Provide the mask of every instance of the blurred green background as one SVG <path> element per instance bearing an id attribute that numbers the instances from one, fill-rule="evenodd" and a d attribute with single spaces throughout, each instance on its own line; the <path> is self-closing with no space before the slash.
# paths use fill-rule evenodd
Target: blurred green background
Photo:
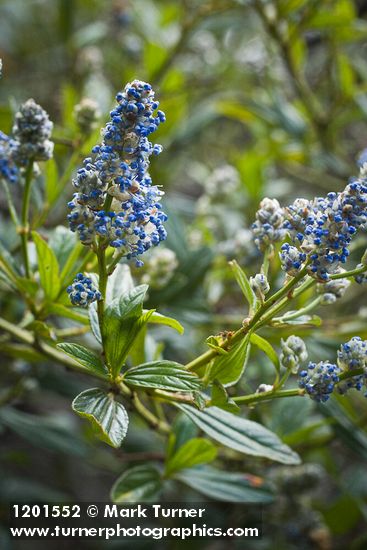
<path id="1" fill-rule="evenodd" d="M 169 217 L 167 247 L 176 254 L 175 269 L 163 286 L 152 284 L 149 297 L 150 305 L 181 320 L 186 330 L 183 337 L 157 329 L 150 335 L 146 358 L 163 348 L 165 356 L 186 362 L 206 348 L 203 343 L 208 335 L 237 327 L 247 312 L 226 262 L 235 257 L 251 276 L 261 264 L 249 231 L 259 202 L 264 196 L 275 197 L 284 205 L 301 196 L 308 198 L 343 188 L 351 175 L 356 174 L 355 159 L 367 143 L 367 2 L 347 0 L 214 0 L 210 1 L 90 0 L 1 0 L 0 5 L 0 57 L 3 61 L 3 75 L 0 84 L 0 129 L 10 133 L 13 113 L 18 104 L 31 96 L 47 110 L 55 124 L 56 161 L 60 172 L 66 168 L 74 150 L 76 130 L 73 108 L 83 97 L 94 99 L 100 107 L 102 127 L 118 90 L 134 77 L 152 83 L 168 121 L 160 127 L 156 140 L 164 145 L 164 153 L 152 163 L 153 181 L 165 189 Z M 237 460 L 236 469 L 264 477 L 273 483 L 278 495 L 276 504 L 266 509 L 267 534 L 261 542 L 248 543 L 248 549 L 366 548 L 367 490 L 367 411 L 364 396 L 356 395 L 320 408 L 306 399 L 293 398 L 259 406 L 248 415 L 271 428 L 302 455 L 306 465 L 292 469 L 249 458 Z M 25 392 L 16 399 L 13 414 L 0 414 L 0 499 L 2 503 L 20 500 L 107 500 L 111 485 L 125 467 L 143 459 L 162 461 L 162 441 L 138 423 L 131 428 L 125 444 L 119 451 L 108 450 L 96 441 L 88 427 L 72 415 L 69 404 L 77 392 L 87 387 L 84 378 L 27 357 L 15 358 L 4 342 L 1 360 L 4 383 L 25 380 Z M 353 286 L 340 302 L 317 312 L 324 319 L 323 330 L 312 326 L 301 329 L 313 359 L 333 358 L 340 343 L 357 334 L 367 339 L 367 304 L 364 288 Z M 268 382 L 271 369 L 264 354 L 252 357 L 243 391 L 255 390 L 259 383 Z M 66 200 L 72 195 L 71 178 L 46 223 L 49 232 L 57 224 L 66 225 Z M 2 292 L 1 305 L 4 316 L 19 317 L 22 305 Z M 12 235 L 4 199 L 0 204 L 3 244 L 11 243 Z M 367 245 L 365 235 L 355 241 L 352 256 L 356 264 Z M 9 541 L 4 531 L 0 536 L 0 548 L 24 548 Z M 266 334 L 277 348 L 284 330 Z M 279 266 L 275 258 L 271 272 L 274 285 L 279 280 Z M 181 488 L 173 487 L 166 500 L 174 500 Z M 219 550 L 221 543 L 208 543 L 206 549 Z M 183 498 L 198 499 L 198 494 L 188 492 Z M 101 541 L 84 548 L 104 548 Z M 145 272 L 133 273 L 140 281 Z M 108 547 L 128 547 L 109 543 Z"/>

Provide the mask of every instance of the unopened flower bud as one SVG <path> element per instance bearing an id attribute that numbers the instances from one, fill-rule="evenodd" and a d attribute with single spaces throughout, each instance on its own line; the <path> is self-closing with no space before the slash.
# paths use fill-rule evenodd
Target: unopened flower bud
<path id="1" fill-rule="evenodd" d="M 95 101 L 89 98 L 83 98 L 80 103 L 76 105 L 74 109 L 74 113 L 75 119 L 81 133 L 85 135 L 89 135 L 96 127 L 99 119 L 101 115 L 98 105 Z"/>
<path id="2" fill-rule="evenodd" d="M 269 282 L 268 281 L 266 275 L 262 274 L 263 273 L 259 273 L 254 276 L 255 277 L 250 277 L 250 285 L 255 294 L 261 301 L 263 300 L 265 295 L 269 292 L 270 288 Z"/>
<path id="3" fill-rule="evenodd" d="M 299 365 L 303 362 L 307 360 L 308 356 L 306 346 L 304 342 L 301 338 L 294 335 L 290 335 L 286 340 L 281 339 L 281 347 L 280 362 L 285 368 L 290 369 L 293 373 L 297 373 Z"/>

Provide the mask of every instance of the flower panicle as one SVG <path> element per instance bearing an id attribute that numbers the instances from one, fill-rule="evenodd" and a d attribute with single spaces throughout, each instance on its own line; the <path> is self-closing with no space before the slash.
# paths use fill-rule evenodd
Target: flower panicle
<path id="1" fill-rule="evenodd" d="M 338 393 L 343 395 L 349 390 L 353 388 L 360 391 L 364 388 L 366 398 L 367 396 L 367 342 L 358 336 L 354 336 L 347 342 L 341 345 L 337 353 L 337 360 L 335 364 L 328 361 L 323 361 L 317 363 L 310 362 L 307 368 L 299 371 L 299 387 L 304 390 L 313 400 L 320 402 L 325 402 L 329 399 L 335 388 L 337 388 Z"/>
<path id="2" fill-rule="evenodd" d="M 124 91 L 117 94 L 116 98 L 117 104 L 110 114 L 110 120 L 102 131 L 103 142 L 95 146 L 90 157 L 86 158 L 73 183 L 76 192 L 68 205 L 70 211 L 68 218 L 71 230 L 78 233 L 79 238 L 84 245 L 92 245 L 99 237 L 105 245 L 113 247 L 128 259 L 137 257 L 166 238 L 166 231 L 163 225 L 167 218 L 161 207 L 160 200 L 164 193 L 158 187 L 153 185 L 149 172 L 150 156 L 159 154 L 163 148 L 159 145 L 154 145 L 147 139 L 165 119 L 164 113 L 158 109 L 159 104 L 154 98 L 154 93 L 149 83 L 136 80 L 126 85 Z"/>
<path id="3" fill-rule="evenodd" d="M 52 158 L 54 144 L 50 139 L 53 126 L 46 111 L 32 99 L 28 99 L 25 103 L 21 105 L 14 118 L 14 122 L 11 137 L 0 131 L 0 177 L 10 184 L 20 181 L 21 171 L 27 168 L 29 162 L 46 161 Z"/>

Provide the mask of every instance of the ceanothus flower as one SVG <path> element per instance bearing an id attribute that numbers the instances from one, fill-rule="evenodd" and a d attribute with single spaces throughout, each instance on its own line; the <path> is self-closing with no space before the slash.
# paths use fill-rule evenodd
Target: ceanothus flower
<path id="1" fill-rule="evenodd" d="M 92 99 L 88 98 L 83 98 L 74 108 L 74 113 L 75 120 L 81 133 L 87 136 L 96 128 L 98 121 L 101 115 L 99 108 L 98 103 Z"/>
<path id="2" fill-rule="evenodd" d="M 265 295 L 269 292 L 270 288 L 270 286 L 267 278 L 265 274 L 261 273 L 257 273 L 254 277 L 250 277 L 249 283 L 256 296 L 262 300 L 263 300 Z"/>
<path id="3" fill-rule="evenodd" d="M 367 341 L 363 341 L 360 337 L 355 336 L 348 342 L 343 344 L 337 354 L 338 358 L 338 365 L 344 370 L 364 369 L 367 375 Z"/>
<path id="4" fill-rule="evenodd" d="M 75 278 L 73 282 L 67 289 L 68 294 L 71 301 L 73 305 L 81 307 L 86 307 L 92 303 L 101 299 L 101 295 L 98 289 L 95 288 L 90 278 L 86 276 L 82 273 L 78 273 Z"/>
<path id="5" fill-rule="evenodd" d="M 252 229 L 256 246 L 262 251 L 263 251 L 269 246 L 276 242 L 283 240 L 285 235 L 284 222 L 284 212 L 279 203 L 276 199 L 265 198 L 260 202 L 260 207 L 256 214 L 256 220 L 252 225 Z"/>
<path id="6" fill-rule="evenodd" d="M 308 354 L 305 343 L 301 338 L 294 335 L 290 335 L 286 340 L 281 339 L 281 347 L 280 362 L 285 368 L 289 369 L 294 373 L 296 373 L 300 364 L 308 359 Z"/>
<path id="7" fill-rule="evenodd" d="M 45 110 L 32 99 L 28 99 L 20 108 L 15 117 L 12 133 L 14 140 L 17 144 L 12 153 L 12 158 L 17 165 L 22 167 L 27 165 L 29 161 L 47 161 L 52 157 L 54 144 L 50 140 L 53 124 L 49 119 L 49 117 Z"/>
<path id="8" fill-rule="evenodd" d="M 285 215 L 287 219 L 284 225 L 297 247 L 302 252 L 306 254 L 309 262 L 308 268 L 310 275 L 322 282 L 328 281 L 330 274 L 336 273 L 341 264 L 345 263 L 349 255 L 348 247 L 354 234 L 367 223 L 367 182 L 365 178 L 352 180 L 341 193 L 330 192 L 326 197 L 318 197 L 311 201 L 299 199 L 289 207 L 285 209 Z"/>
<path id="9" fill-rule="evenodd" d="M 14 183 L 18 181 L 19 177 L 19 170 L 18 166 L 14 162 L 12 155 L 13 151 L 17 146 L 17 142 L 2 132 L 0 130 L 0 178 L 3 178 L 6 182 L 10 183 Z"/>
<path id="10" fill-rule="evenodd" d="M 292 246 L 287 243 L 282 245 L 280 254 L 279 254 L 281 262 L 281 268 L 288 274 L 292 276 L 296 276 L 302 268 L 305 261 L 307 257 L 305 253 L 300 251 L 294 246 Z"/>
<path id="11" fill-rule="evenodd" d="M 339 393 L 344 394 L 350 389 L 354 388 L 360 391 L 366 385 L 367 379 L 367 341 L 363 341 L 360 337 L 356 336 L 346 343 L 342 344 L 337 354 L 337 361 L 339 366 L 343 372 L 352 372 L 356 370 L 362 369 L 364 373 L 353 376 L 343 381 L 343 383 L 338 386 Z"/>
<path id="12" fill-rule="evenodd" d="M 222 202 L 224 196 L 230 196 L 238 190 L 240 183 L 240 176 L 237 170 L 232 165 L 223 165 L 216 168 L 204 182 L 205 191 L 207 195 L 213 199 L 216 199 Z"/>
<path id="13" fill-rule="evenodd" d="M 145 264 L 145 270 L 142 276 L 141 281 L 142 283 L 147 284 L 154 289 L 160 289 L 166 286 L 171 279 L 178 265 L 178 261 L 175 252 L 167 248 L 155 248 L 150 252 Z"/>
<path id="14" fill-rule="evenodd" d="M 318 402 L 326 402 L 329 398 L 338 382 L 341 371 L 340 367 L 328 361 L 322 361 L 316 364 L 317 363 L 309 362 L 307 369 L 304 369 L 299 372 L 299 387 L 305 390 L 308 395 L 314 400 Z"/>
<path id="15" fill-rule="evenodd" d="M 94 245 L 98 236 L 105 246 L 112 246 L 128 259 L 137 257 L 166 238 L 166 231 L 163 225 L 167 218 L 162 210 L 160 202 L 163 193 L 157 186 L 153 186 L 148 172 L 150 155 L 159 155 L 162 149 L 160 145 L 153 145 L 147 137 L 158 128 L 159 124 L 165 121 L 164 113 L 158 110 L 158 103 L 154 98 L 154 93 L 150 85 L 136 79 L 116 96 L 117 104 L 110 114 L 110 120 L 102 131 L 103 141 L 92 149 L 92 156 L 84 160 L 84 167 L 79 170 L 73 184 L 77 192 L 68 204 L 70 229 L 77 233 L 82 243 L 86 245 Z M 142 263 L 138 259 L 137 266 Z"/>
<path id="16" fill-rule="evenodd" d="M 344 278 L 338 279 L 331 279 L 325 283 L 317 283 L 316 288 L 316 292 L 321 295 L 320 302 L 321 305 L 329 305 L 335 303 L 336 299 L 342 298 L 351 284 L 351 280 Z M 341 268 L 337 269 L 337 273 L 343 273 L 345 270 Z"/>

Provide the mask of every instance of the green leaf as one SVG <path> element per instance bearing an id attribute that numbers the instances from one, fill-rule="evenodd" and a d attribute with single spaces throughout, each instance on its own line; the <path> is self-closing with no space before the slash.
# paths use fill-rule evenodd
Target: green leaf
<path id="1" fill-rule="evenodd" d="M 139 465 L 126 470 L 116 481 L 111 490 L 111 500 L 116 503 L 128 503 L 147 502 L 155 500 L 162 486 L 162 482 L 160 474 L 156 469 L 148 465 Z"/>
<path id="2" fill-rule="evenodd" d="M 125 359 L 129 351 L 140 331 L 150 318 L 143 314 L 143 303 L 148 287 L 147 285 L 142 285 L 135 288 L 131 291 L 112 301 L 110 305 L 106 308 L 104 318 L 104 335 L 106 359 L 111 368 L 114 375 L 118 374 Z"/>
<path id="3" fill-rule="evenodd" d="M 250 340 L 248 334 L 237 344 L 233 346 L 227 354 L 216 357 L 213 361 L 208 378 L 211 380 L 217 380 L 226 387 L 235 384 L 241 377 L 245 369 L 248 359 L 250 351 Z"/>
<path id="4" fill-rule="evenodd" d="M 236 404 L 234 400 L 229 397 L 226 390 L 222 384 L 216 380 L 214 380 L 212 387 L 211 401 L 209 406 L 216 406 L 220 408 L 236 414 L 240 411 L 240 407 Z"/>
<path id="5" fill-rule="evenodd" d="M 167 460 L 165 473 L 167 477 L 171 477 L 173 473 L 186 468 L 191 468 L 197 465 L 207 463 L 213 461 L 217 455 L 217 448 L 209 441 L 203 438 L 195 438 L 188 441 L 178 449 L 176 453 Z"/>
<path id="6" fill-rule="evenodd" d="M 210 498 L 227 502 L 256 503 L 269 503 L 275 499 L 269 489 L 264 484 L 262 479 L 254 476 L 240 473 L 225 472 L 209 467 L 200 468 L 185 470 L 175 474 L 174 478 L 180 481 L 186 485 Z"/>
<path id="7" fill-rule="evenodd" d="M 16 286 L 23 292 L 27 293 L 31 296 L 35 297 L 39 289 L 39 285 L 36 281 L 28 279 L 24 277 L 17 277 L 16 282 Z"/>
<path id="8" fill-rule="evenodd" d="M 272 325 L 277 327 L 298 326 L 309 327 L 318 326 L 322 326 L 322 320 L 319 316 L 315 315 L 302 315 L 294 319 L 287 319 L 285 314 L 285 316 L 272 319 Z M 293 313 L 292 311 L 287 313 Z"/>
<path id="9" fill-rule="evenodd" d="M 221 355 L 227 355 L 228 351 L 222 348 L 221 345 L 224 341 L 225 340 L 221 337 L 213 335 L 210 335 L 206 340 L 206 344 L 212 349 L 213 349 L 218 353 Z"/>
<path id="10" fill-rule="evenodd" d="M 170 327 L 176 330 L 179 334 L 183 334 L 184 332 L 184 328 L 180 323 L 180 322 L 175 319 L 161 314 L 155 311 L 154 311 L 150 317 L 149 319 L 149 323 L 158 324 L 162 324 Z"/>
<path id="11" fill-rule="evenodd" d="M 84 325 L 88 325 L 88 319 L 87 314 L 85 310 L 81 308 L 69 307 L 65 307 L 67 306 L 57 303 L 51 303 L 46 305 L 46 310 L 48 314 L 52 314 L 74 320 Z"/>
<path id="12" fill-rule="evenodd" d="M 75 275 L 79 270 L 80 262 L 78 262 L 79 258 L 82 257 L 84 247 L 79 241 L 74 244 L 73 248 L 70 252 L 63 265 L 60 277 L 62 285 L 67 285 L 73 279 Z M 83 257 L 87 256 L 87 254 Z"/>
<path id="13" fill-rule="evenodd" d="M 333 421 L 331 427 L 338 438 L 361 458 L 365 461 L 367 460 L 367 433 L 357 425 L 358 421 L 357 419 L 353 420 L 347 412 L 345 404 L 342 396 L 338 398 L 334 397 L 321 407 L 319 405 L 319 410 L 324 416 L 332 419 Z"/>
<path id="14" fill-rule="evenodd" d="M 95 302 L 89 306 L 88 311 L 89 320 L 92 332 L 96 339 L 99 344 L 102 344 L 102 339 L 99 324 L 97 308 L 97 303 Z"/>
<path id="15" fill-rule="evenodd" d="M 238 264 L 235 260 L 228 262 L 233 272 L 237 282 L 239 286 L 249 305 L 250 310 L 249 313 L 253 312 L 256 306 L 257 299 L 250 285 L 248 277 L 244 271 Z"/>
<path id="16" fill-rule="evenodd" d="M 250 341 L 254 344 L 262 351 L 267 355 L 274 365 L 277 371 L 281 370 L 280 369 L 280 364 L 278 356 L 276 352 L 269 342 L 260 336 L 254 333 L 252 333 L 250 337 Z"/>
<path id="17" fill-rule="evenodd" d="M 51 301 L 56 299 L 60 291 L 60 287 L 59 266 L 55 254 L 45 241 L 34 231 L 32 233 L 32 237 L 35 243 L 37 252 L 38 264 L 39 273 L 42 287 L 44 291 L 46 298 Z"/>
<path id="18" fill-rule="evenodd" d="M 108 279 L 107 287 L 106 292 L 106 302 L 108 306 L 113 300 L 118 299 L 123 295 L 133 291 L 134 287 L 134 284 L 129 266 L 125 264 L 117 264 L 112 274 Z"/>
<path id="19" fill-rule="evenodd" d="M 45 184 L 45 188 L 46 200 L 49 205 L 53 205 L 57 199 L 61 191 L 59 187 L 59 183 L 60 179 L 58 173 L 56 162 L 54 159 L 50 159 L 44 166 Z"/>
<path id="20" fill-rule="evenodd" d="M 16 410 L 10 407 L 3 407 L 0 411 L 0 425 L 6 426 L 30 443 L 34 446 L 55 451 L 58 453 L 80 456 L 85 456 L 87 453 L 87 448 L 82 442 L 80 436 L 73 430 L 73 426 L 67 416 L 59 412 L 56 415 L 42 416 L 31 414 Z"/>
<path id="21" fill-rule="evenodd" d="M 119 448 L 126 435 L 129 421 L 127 413 L 123 405 L 116 401 L 114 397 L 111 393 L 107 393 L 98 388 L 93 388 L 80 393 L 74 400 L 72 404 L 72 409 L 80 416 L 86 418 L 90 421 L 98 436 L 103 441 L 115 448 Z"/>
<path id="22" fill-rule="evenodd" d="M 188 392 L 196 391 L 201 389 L 201 381 L 195 374 L 185 369 L 181 364 L 166 360 L 162 360 L 143 364 L 130 369 L 124 374 L 124 382 L 129 385 L 134 387 L 153 388 L 171 391 Z"/>
<path id="23" fill-rule="evenodd" d="M 174 420 L 168 442 L 167 450 L 166 453 L 168 458 L 172 456 L 178 449 L 188 441 L 197 436 L 198 432 L 198 428 L 191 420 L 188 416 L 182 413 L 179 413 Z"/>
<path id="24" fill-rule="evenodd" d="M 56 347 L 60 349 L 69 356 L 75 359 L 75 360 L 89 371 L 104 375 L 107 377 L 108 373 L 107 369 L 99 357 L 83 346 L 78 344 L 70 343 L 59 343 Z"/>
<path id="25" fill-rule="evenodd" d="M 46 340 L 56 340 L 56 337 L 52 327 L 49 326 L 44 322 L 38 320 L 34 320 L 28 325 L 27 326 L 27 330 L 33 331 L 36 335 L 37 337 L 42 338 Z"/>
<path id="26" fill-rule="evenodd" d="M 200 411 L 188 405 L 175 403 L 174 405 L 187 414 L 196 425 L 208 435 L 221 444 L 247 455 L 263 457 L 272 460 L 286 464 L 300 464 L 300 457 L 287 446 L 281 442 L 278 436 L 260 424 L 240 417 L 223 410 L 216 407 L 211 407 L 204 410 Z"/>
<path id="27" fill-rule="evenodd" d="M 64 266 L 68 258 L 73 251 L 76 246 L 78 248 L 79 252 L 83 249 L 83 245 L 76 239 L 76 235 L 67 228 L 63 226 L 57 226 L 54 230 L 50 235 L 48 244 L 55 254 L 60 268 Z"/>

